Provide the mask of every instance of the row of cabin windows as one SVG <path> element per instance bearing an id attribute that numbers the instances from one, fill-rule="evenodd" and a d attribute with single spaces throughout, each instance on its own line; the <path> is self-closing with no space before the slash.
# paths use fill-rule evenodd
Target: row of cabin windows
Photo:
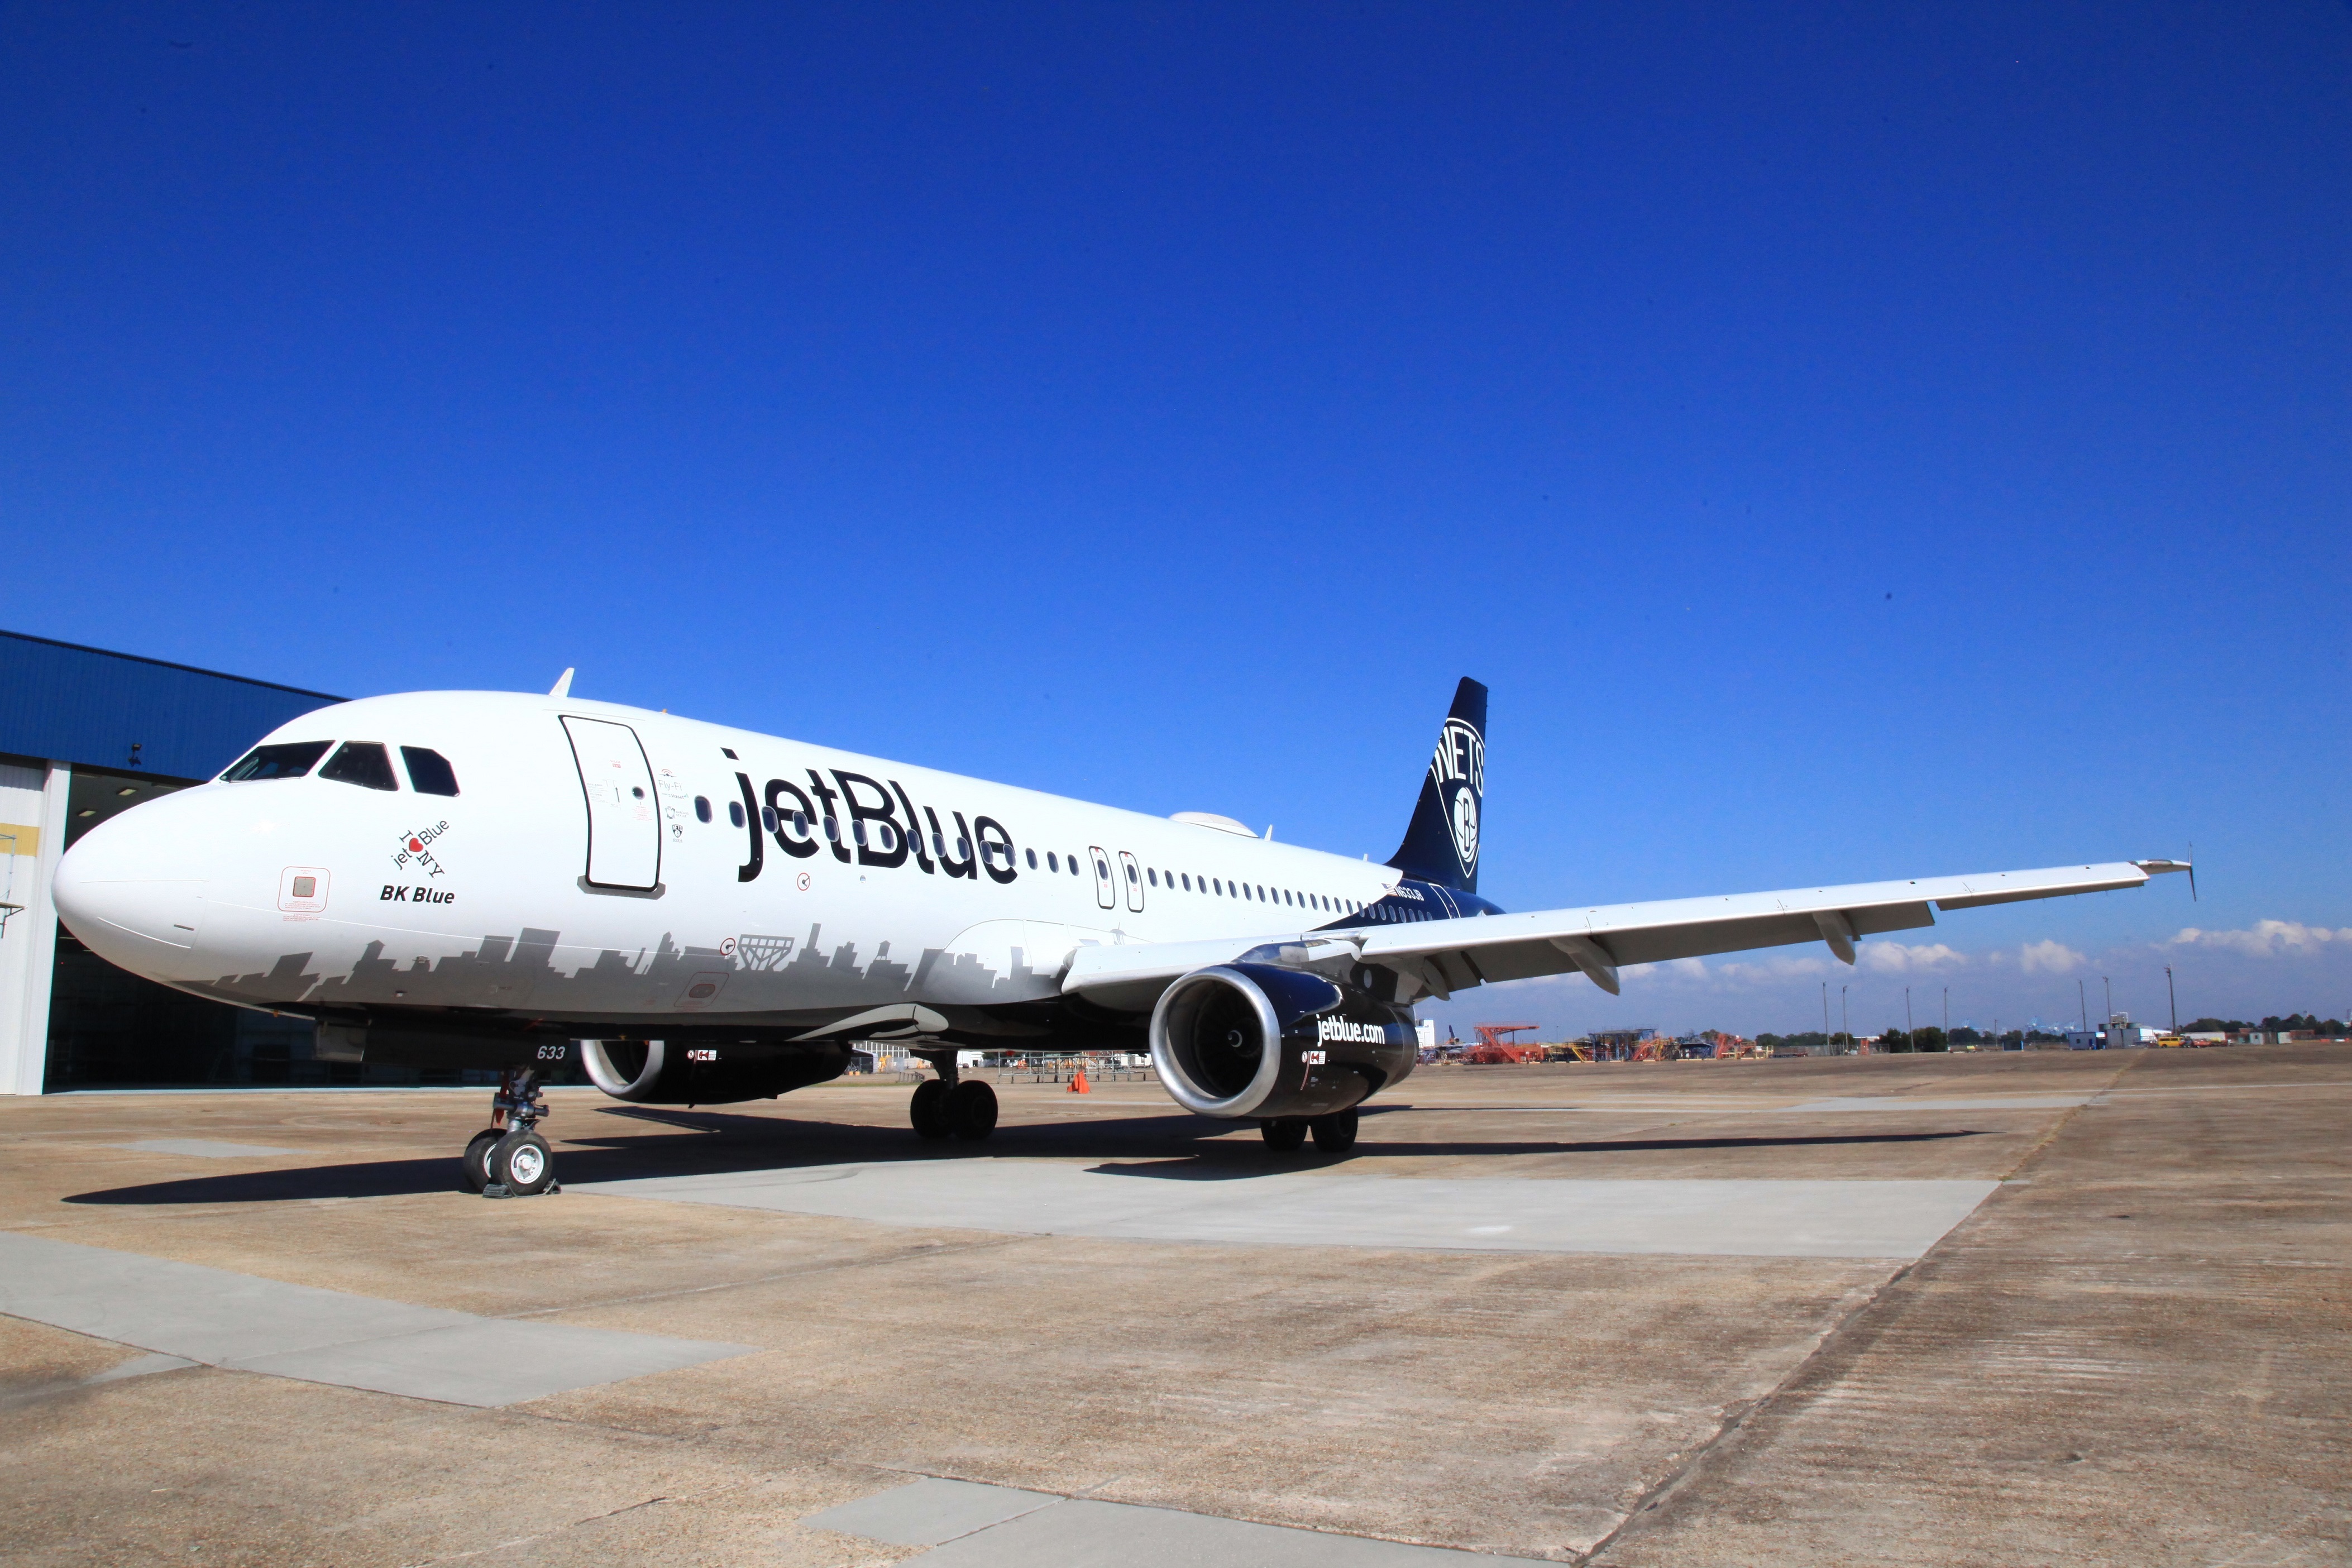
<path id="1" fill-rule="evenodd" d="M 1368 907 L 1329 896 L 1202 877 L 1196 879 L 1192 874 L 1146 868 L 1140 875 L 1150 886 L 1255 900 L 1333 913 L 1360 914 Z M 787 826 L 797 838 L 808 839 L 814 826 L 807 813 L 796 811 L 782 817 L 772 806 L 761 808 L 761 827 L 773 835 Z M 898 831 L 894 823 L 876 823 L 873 847 L 886 854 L 898 847 Z M 1433 918 L 1423 911 L 1372 906 L 1369 910 L 1375 919 L 1398 921 Z M 714 819 L 709 797 L 697 796 L 694 804 L 698 820 L 708 824 Z M 729 802 L 728 811 L 731 824 L 740 830 L 748 819 L 741 802 Z M 837 844 L 842 837 L 838 819 L 828 816 L 822 824 L 827 840 Z M 982 854 L 1010 862 L 1012 852 L 1008 847 L 984 842 Z M 866 823 L 859 818 L 852 822 L 852 837 L 861 847 L 868 845 Z M 1045 854 L 1045 869 L 1057 874 L 1063 869 L 1064 857 L 1050 850 Z M 969 858 L 972 851 L 968 838 L 960 836 L 956 841 L 956 858 Z M 933 854 L 945 858 L 943 834 L 931 834 Z M 1108 881 L 1113 877 L 1107 860 L 1097 860 L 1097 877 Z M 1039 868 L 1039 853 L 1033 848 L 1023 852 L 1030 870 Z M 1081 874 L 1080 857 L 1067 856 L 1067 871 L 1075 877 Z M 1132 864 L 1124 868 L 1129 882 L 1138 880 L 1138 869 Z"/>
<path id="2" fill-rule="evenodd" d="M 269 744 L 257 748 L 221 774 L 221 782 L 247 782 L 306 776 L 335 743 L 331 741 Z M 317 771 L 318 778 L 383 791 L 397 791 L 400 785 L 385 743 L 348 740 Z M 413 792 L 420 794 L 456 797 L 460 792 L 451 764 L 437 751 L 405 745 L 398 747 Z"/>

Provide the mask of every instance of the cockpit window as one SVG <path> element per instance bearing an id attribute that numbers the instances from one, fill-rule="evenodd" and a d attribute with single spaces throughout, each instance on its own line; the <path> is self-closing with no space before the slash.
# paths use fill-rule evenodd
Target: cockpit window
<path id="1" fill-rule="evenodd" d="M 460 793 L 451 764 L 437 752 L 425 748 L 404 746 L 400 748 L 412 787 L 416 793 L 456 797 Z"/>
<path id="2" fill-rule="evenodd" d="M 313 742 L 280 743 L 257 747 L 221 775 L 222 783 L 299 777 L 307 774 L 333 742 L 330 740 Z"/>
<path id="3" fill-rule="evenodd" d="M 393 791 L 398 787 L 386 749 L 381 742 L 345 742 L 320 771 L 319 776 L 323 779 L 348 783 L 377 790 Z"/>

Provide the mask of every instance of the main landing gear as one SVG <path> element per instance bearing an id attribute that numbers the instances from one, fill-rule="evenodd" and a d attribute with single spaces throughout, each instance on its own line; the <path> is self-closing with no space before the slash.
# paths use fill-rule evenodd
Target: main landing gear
<path id="1" fill-rule="evenodd" d="M 995 1131 L 999 1106 L 992 1086 L 981 1079 L 960 1080 L 955 1057 L 950 1053 L 928 1058 L 940 1075 L 916 1086 L 908 1106 L 912 1129 L 924 1140 L 942 1140 L 951 1137 L 967 1141 L 985 1140 Z"/>
<path id="2" fill-rule="evenodd" d="M 493 1099 L 492 1125 L 470 1139 L 462 1160 L 462 1173 L 468 1189 L 493 1198 L 529 1196 L 558 1191 L 551 1146 L 535 1130 L 536 1122 L 548 1113 L 535 1068 L 509 1068 L 502 1070 L 500 1085 Z"/>
<path id="3" fill-rule="evenodd" d="M 1357 1141 L 1360 1113 L 1352 1109 L 1313 1119 L 1271 1119 L 1260 1123 L 1263 1139 L 1269 1149 L 1281 1152 L 1294 1152 L 1301 1148 L 1310 1132 L 1319 1152 L 1339 1153 L 1351 1149 Z"/>

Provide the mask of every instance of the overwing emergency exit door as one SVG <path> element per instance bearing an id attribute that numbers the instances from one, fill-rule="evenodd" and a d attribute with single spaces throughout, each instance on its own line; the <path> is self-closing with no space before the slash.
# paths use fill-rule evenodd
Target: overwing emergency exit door
<path id="1" fill-rule="evenodd" d="M 1100 847 L 1090 847 L 1089 855 L 1092 863 L 1097 903 L 1103 909 L 1117 908 L 1118 897 L 1114 874 L 1108 855 Z"/>
<path id="2" fill-rule="evenodd" d="M 586 881 L 594 886 L 649 890 L 658 886 L 661 848 L 659 811 L 650 766 L 634 729 L 622 723 L 565 715 L 562 720 L 572 746 L 587 804 L 588 843 Z"/>
<path id="3" fill-rule="evenodd" d="M 1118 855 L 1121 870 L 1127 884 L 1127 907 L 1130 911 L 1140 912 L 1144 908 L 1144 885 L 1138 861 L 1130 852 L 1121 851 Z"/>

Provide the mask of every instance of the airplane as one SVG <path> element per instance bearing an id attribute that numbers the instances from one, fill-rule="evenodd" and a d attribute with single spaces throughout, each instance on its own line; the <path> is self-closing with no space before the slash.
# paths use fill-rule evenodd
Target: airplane
<path id="1" fill-rule="evenodd" d="M 53 898 L 71 932 L 114 964 L 199 997 L 315 1020 L 320 1059 L 499 1070 L 491 1120 L 461 1157 L 466 1185 L 492 1196 L 532 1195 L 556 1185 L 541 1091 L 548 1075 L 577 1058 L 596 1088 L 624 1101 L 698 1106 L 772 1097 L 840 1076 L 866 1044 L 905 1047 L 936 1069 L 912 1091 L 908 1118 L 923 1139 L 986 1139 L 998 1121 L 993 1089 L 958 1071 L 959 1051 L 1147 1050 L 1167 1094 L 1197 1115 L 1255 1122 L 1275 1151 L 1352 1147 L 1362 1102 L 1404 1079 L 1418 1060 L 1415 1004 L 1486 984 L 1577 972 L 1615 994 L 1626 965 L 1817 941 L 1849 965 L 1864 938 L 1934 925 L 1936 911 L 2138 886 L 2188 864 L 2158 859 L 1513 913 L 1479 895 L 1487 689 L 1461 679 L 1398 850 L 1380 864 L 1281 842 L 1213 812 L 1148 815 L 572 695 L 569 669 L 548 695 L 467 691 L 383 695 L 325 707 L 278 727 L 212 781 L 144 803 L 90 830 L 61 859 Z"/>

